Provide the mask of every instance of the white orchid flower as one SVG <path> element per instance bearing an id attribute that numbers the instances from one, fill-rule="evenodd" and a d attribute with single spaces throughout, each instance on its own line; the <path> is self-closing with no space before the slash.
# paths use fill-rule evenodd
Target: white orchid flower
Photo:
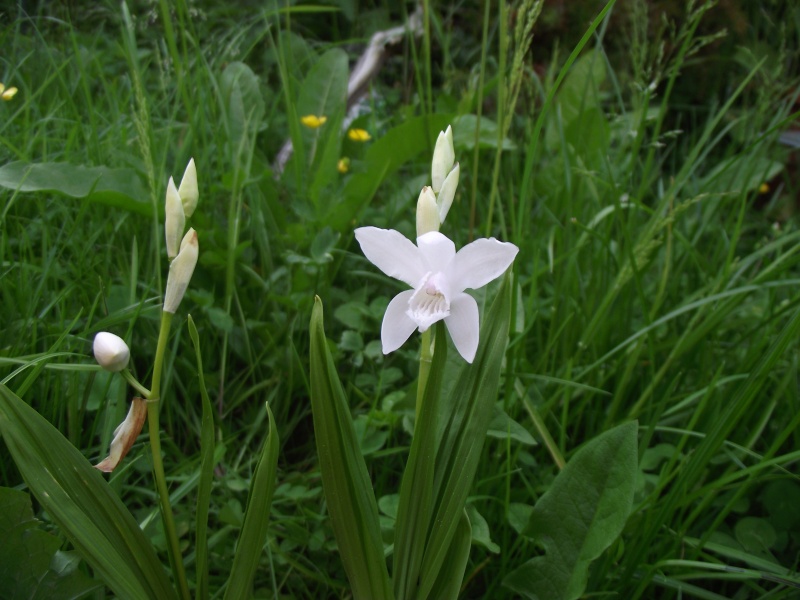
<path id="1" fill-rule="evenodd" d="M 367 259 L 387 275 L 402 281 L 413 288 L 400 293 L 389 303 L 382 323 L 381 336 L 383 353 L 387 354 L 399 348 L 417 328 L 421 333 L 437 322 L 443 319 L 458 352 L 469 364 L 474 360 L 479 340 L 479 314 L 477 302 L 463 290 L 479 288 L 502 275 L 511 264 L 519 250 L 514 244 L 501 242 L 493 238 L 475 240 L 456 253 L 454 243 L 438 231 L 428 232 L 418 237 L 416 246 L 399 232 L 372 227 L 362 227 L 355 230 L 355 235 Z"/>

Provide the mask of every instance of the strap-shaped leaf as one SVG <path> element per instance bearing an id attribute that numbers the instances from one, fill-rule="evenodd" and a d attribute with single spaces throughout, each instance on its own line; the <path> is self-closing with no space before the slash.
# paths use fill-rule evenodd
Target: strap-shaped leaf
<path id="1" fill-rule="evenodd" d="M 310 324 L 310 376 L 312 409 L 315 435 L 323 486 L 334 533 L 355 600 L 377 600 L 392 599 L 392 595 L 380 532 L 377 505 L 368 473 L 359 447 L 347 401 L 326 342 L 323 324 L 322 300 L 316 297 Z"/>
<path id="2" fill-rule="evenodd" d="M 507 576 L 503 583 L 526 598 L 538 600 L 575 600 L 583 594 L 588 576 L 588 567 L 620 534 L 631 510 L 638 466 L 637 447 L 637 422 L 627 422 L 598 436 L 581 447 L 558 475 L 549 489 L 538 501 L 531 515 L 525 533 L 535 538 L 545 546 L 546 555 L 533 558 Z"/>
<path id="3" fill-rule="evenodd" d="M 456 600 L 459 594 L 462 585 L 472 543 L 472 527 L 465 509 L 459 519 L 455 534 L 452 539 L 450 546 L 429 597 L 439 600 Z"/>
<path id="4" fill-rule="evenodd" d="M 101 475 L 57 429 L 4 385 L 0 385 L 0 431 L 22 475 L 33 494 L 96 573 L 119 597 L 135 599 L 167 599 L 177 597 L 163 566 L 132 516 Z"/>
<path id="5" fill-rule="evenodd" d="M 414 598 L 434 506 L 433 489 L 435 460 L 437 447 L 437 426 L 436 419 L 439 412 L 439 403 L 447 351 L 447 342 L 443 323 L 439 321 L 436 325 L 435 351 L 418 418 L 416 423 L 407 465 L 404 471 L 401 485 L 394 539 L 395 547 L 393 569 L 394 594 L 397 600 Z"/>
<path id="6" fill-rule="evenodd" d="M 502 361 L 507 347 L 511 308 L 511 275 L 507 273 L 493 303 L 483 317 L 478 351 L 472 365 L 465 363 L 444 405 L 449 421 L 445 423 L 436 459 L 434 486 L 435 507 L 421 572 L 418 599 L 433 598 L 431 591 L 447 556 L 474 479 L 498 391 Z"/>
<path id="7" fill-rule="evenodd" d="M 269 522 L 270 507 L 276 480 L 277 461 L 279 450 L 279 438 L 274 419 L 268 404 L 266 404 L 269 421 L 269 434 L 264 444 L 260 458 L 251 482 L 244 521 L 240 532 L 235 555 L 224 599 L 235 600 L 252 597 L 252 583 L 264 545 Z"/>

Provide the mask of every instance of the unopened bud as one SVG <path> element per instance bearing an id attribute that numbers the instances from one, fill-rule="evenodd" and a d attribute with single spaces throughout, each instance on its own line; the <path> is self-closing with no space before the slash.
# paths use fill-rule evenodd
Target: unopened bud
<path id="1" fill-rule="evenodd" d="M 184 295 L 190 281 L 198 259 L 199 249 L 197 235 L 194 229 L 190 227 L 180 244 L 180 251 L 170 265 L 166 288 L 163 311 L 170 313 L 175 313 Z"/>
<path id="2" fill-rule="evenodd" d="M 437 204 L 436 197 L 433 191 L 429 186 L 424 186 L 419 196 L 416 213 L 417 237 L 432 231 L 439 231 L 440 224 L 439 211 Z"/>
<path id="3" fill-rule="evenodd" d="M 199 197 L 196 168 L 193 157 L 189 162 L 186 168 L 179 187 L 178 191 L 183 207 L 185 218 L 190 218 L 195 210 Z"/>
<path id="4" fill-rule="evenodd" d="M 181 239 L 185 225 L 185 214 L 179 193 L 171 176 L 168 183 L 166 195 L 165 210 L 165 233 L 168 259 L 173 259 L 178 254 L 179 248 L 179 243 Z"/>
<path id="5" fill-rule="evenodd" d="M 459 181 L 460 171 L 460 167 L 457 162 L 446 178 L 437 197 L 437 202 L 439 213 L 439 218 L 440 222 L 444 222 L 452 204 Z"/>
<path id="6" fill-rule="evenodd" d="M 437 139 L 433 155 L 432 164 L 432 188 L 435 193 L 439 193 L 447 175 L 451 172 L 455 159 L 452 129 L 449 125 L 447 130 L 440 133 Z"/>
<path id="7" fill-rule="evenodd" d="M 130 351 L 126 343 L 117 335 L 107 332 L 100 332 L 94 337 L 93 348 L 93 353 L 97 362 L 103 369 L 113 372 L 118 372 L 127 367 L 130 357 Z"/>

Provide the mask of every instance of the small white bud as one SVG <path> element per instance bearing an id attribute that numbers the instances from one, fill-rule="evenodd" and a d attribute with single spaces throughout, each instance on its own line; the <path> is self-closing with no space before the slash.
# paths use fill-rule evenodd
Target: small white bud
<path id="1" fill-rule="evenodd" d="M 417 237 L 432 231 L 439 231 L 440 226 L 439 211 L 437 204 L 436 197 L 432 189 L 424 185 L 419 196 L 416 213 Z"/>
<path id="2" fill-rule="evenodd" d="M 196 168 L 193 157 L 189 162 L 183 175 L 178 191 L 183 207 L 185 218 L 190 218 L 195 210 L 199 197 Z"/>
<path id="3" fill-rule="evenodd" d="M 182 236 L 185 225 L 185 215 L 180 196 L 171 176 L 168 183 L 166 195 L 165 210 L 165 232 L 167 252 L 169 260 L 175 258 L 179 250 L 179 242 Z"/>
<path id="4" fill-rule="evenodd" d="M 190 228 L 181 242 L 179 253 L 170 265 L 166 288 L 163 311 L 170 313 L 175 313 L 184 295 L 190 281 L 198 259 L 199 249 L 197 235 L 194 229 Z"/>
<path id="5" fill-rule="evenodd" d="M 130 357 L 130 351 L 126 343 L 117 335 L 107 332 L 100 332 L 95 336 L 93 344 L 93 353 L 97 362 L 103 369 L 113 372 L 118 372 L 127 367 Z"/>
<path id="6" fill-rule="evenodd" d="M 439 193 L 446 177 L 452 169 L 455 160 L 452 129 L 449 125 L 447 130 L 440 133 L 437 139 L 433 155 L 432 164 L 432 188 L 435 193 Z"/>
<path id="7" fill-rule="evenodd" d="M 459 163 L 457 162 L 446 178 L 437 197 L 437 202 L 439 213 L 439 221 L 444 222 L 452 204 L 459 181 L 460 171 Z"/>

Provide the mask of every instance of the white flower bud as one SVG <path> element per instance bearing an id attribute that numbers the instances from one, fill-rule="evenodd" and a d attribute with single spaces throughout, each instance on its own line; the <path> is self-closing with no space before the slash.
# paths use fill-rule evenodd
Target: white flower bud
<path id="1" fill-rule="evenodd" d="M 437 202 L 439 213 L 439 221 L 443 223 L 447 215 L 452 204 L 459 180 L 460 172 L 460 167 L 458 162 L 447 176 L 442 186 L 437 198 Z"/>
<path id="2" fill-rule="evenodd" d="M 165 210 L 165 233 L 168 259 L 173 259 L 178 254 L 179 248 L 179 242 L 182 236 L 185 225 L 185 215 L 184 210 L 179 193 L 171 176 L 168 183 L 166 195 Z"/>
<path id="3" fill-rule="evenodd" d="M 193 157 L 189 162 L 186 168 L 179 187 L 178 191 L 183 207 L 185 218 L 190 218 L 195 210 L 199 197 L 196 168 Z"/>
<path id="4" fill-rule="evenodd" d="M 190 228 L 181 242 L 179 253 L 170 265 L 166 288 L 163 311 L 170 313 L 175 313 L 184 295 L 190 281 L 198 259 L 199 249 L 197 235 L 194 229 Z"/>
<path id="5" fill-rule="evenodd" d="M 447 130 L 440 133 L 437 139 L 433 155 L 432 164 L 432 188 L 435 193 L 439 193 L 446 177 L 452 169 L 455 160 L 452 129 L 449 125 Z"/>
<path id="6" fill-rule="evenodd" d="M 103 369 L 113 372 L 118 372 L 127 367 L 130 357 L 130 351 L 126 343 L 117 335 L 107 332 L 100 332 L 95 336 L 93 344 L 93 353 L 97 362 Z"/>
<path id="7" fill-rule="evenodd" d="M 439 231 L 440 224 L 439 211 L 437 204 L 436 197 L 432 189 L 424 185 L 419 196 L 416 213 L 417 237 L 432 231 Z"/>

